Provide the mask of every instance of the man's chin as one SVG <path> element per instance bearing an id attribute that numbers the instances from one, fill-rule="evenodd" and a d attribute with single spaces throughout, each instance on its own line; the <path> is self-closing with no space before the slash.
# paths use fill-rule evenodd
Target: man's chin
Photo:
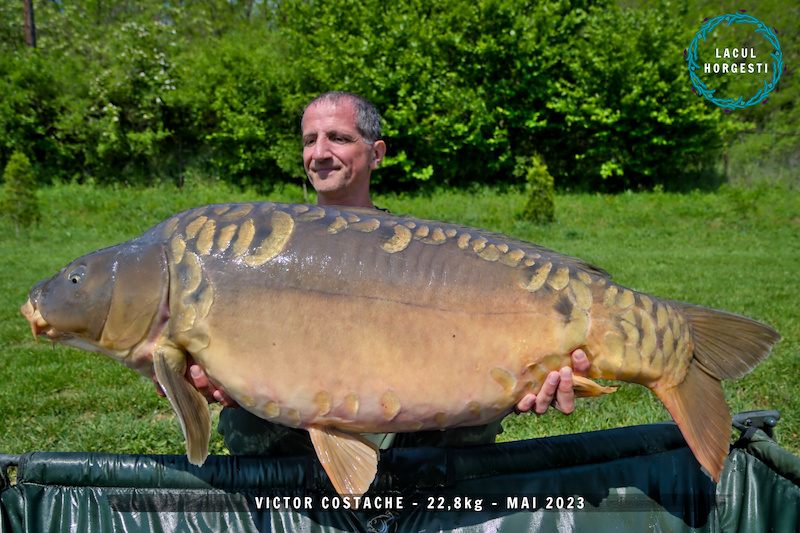
<path id="1" fill-rule="evenodd" d="M 346 190 L 347 186 L 346 182 L 335 170 L 326 174 L 317 174 L 311 181 L 313 186 L 317 191 L 319 193 L 329 193 Z"/>

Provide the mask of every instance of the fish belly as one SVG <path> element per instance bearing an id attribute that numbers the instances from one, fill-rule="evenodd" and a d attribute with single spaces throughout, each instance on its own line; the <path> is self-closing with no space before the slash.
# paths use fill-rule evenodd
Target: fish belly
<path id="1" fill-rule="evenodd" d="M 194 356 L 203 362 L 212 380 L 222 384 L 227 393 L 257 416 L 291 426 L 328 425 L 360 432 L 395 432 L 483 424 L 505 415 L 527 391 L 538 391 L 547 372 L 569 362 L 564 356 L 557 319 L 540 312 L 478 314 L 418 306 L 386 300 L 289 291 L 278 291 L 260 296 L 256 307 L 242 311 L 236 320 L 211 312 L 204 324 L 210 344 Z"/>

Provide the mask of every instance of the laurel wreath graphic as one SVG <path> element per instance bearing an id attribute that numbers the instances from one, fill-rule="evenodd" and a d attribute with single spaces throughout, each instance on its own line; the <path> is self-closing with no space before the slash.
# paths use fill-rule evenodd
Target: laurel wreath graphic
<path id="1" fill-rule="evenodd" d="M 779 42 L 777 38 L 776 31 L 751 15 L 743 13 L 735 13 L 718 16 L 705 21 L 700 30 L 695 36 L 688 49 L 684 51 L 685 60 L 687 60 L 689 73 L 695 92 L 717 105 L 724 108 L 741 108 L 764 102 L 775 87 L 785 67 Z M 747 23 L 756 25 L 755 33 L 760 33 L 771 43 L 775 50 L 770 56 L 774 58 L 773 67 L 773 74 L 771 84 L 765 80 L 762 89 L 746 101 L 741 95 L 737 98 L 719 98 L 714 96 L 716 89 L 710 89 L 699 77 L 695 71 L 699 68 L 697 48 L 700 38 L 707 42 L 706 35 L 724 21 L 730 25 L 736 23 Z"/>

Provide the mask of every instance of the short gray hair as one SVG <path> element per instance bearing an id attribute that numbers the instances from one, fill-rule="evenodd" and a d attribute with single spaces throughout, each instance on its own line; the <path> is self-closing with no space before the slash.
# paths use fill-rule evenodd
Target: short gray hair
<path id="1" fill-rule="evenodd" d="M 356 127 L 365 142 L 372 144 L 382 138 L 381 117 L 374 105 L 367 99 L 357 94 L 344 91 L 333 91 L 320 94 L 309 102 L 303 110 L 303 118 L 308 108 L 317 103 L 323 102 L 337 105 L 341 102 L 347 102 L 353 105 L 356 115 Z"/>

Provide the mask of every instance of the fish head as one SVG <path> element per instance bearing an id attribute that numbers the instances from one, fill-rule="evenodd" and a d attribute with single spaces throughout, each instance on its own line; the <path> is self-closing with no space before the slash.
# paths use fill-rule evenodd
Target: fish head
<path id="1" fill-rule="evenodd" d="M 168 267 L 163 246 L 128 241 L 119 245 L 94 252 L 74 260 L 52 277 L 36 284 L 29 293 L 29 299 L 20 309 L 29 322 L 35 339 L 42 336 L 53 341 L 89 351 L 106 354 L 129 366 L 135 367 L 139 364 L 127 359 L 136 347 L 160 334 L 168 315 Z"/>

